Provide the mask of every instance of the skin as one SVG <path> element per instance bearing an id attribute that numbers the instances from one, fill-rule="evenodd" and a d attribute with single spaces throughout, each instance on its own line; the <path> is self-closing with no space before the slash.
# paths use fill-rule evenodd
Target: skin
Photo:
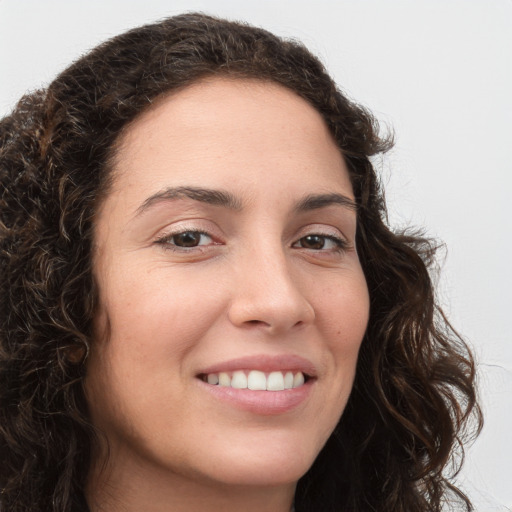
<path id="1" fill-rule="evenodd" d="M 319 113 L 302 99 L 279 85 L 256 81 L 209 78 L 160 100 L 128 127 L 120 139 L 114 166 L 114 183 L 96 218 L 94 272 L 99 286 L 101 309 L 97 319 L 97 338 L 91 353 L 85 386 L 94 424 L 105 434 L 95 451 L 87 492 L 91 511 L 250 511 L 289 512 L 297 480 L 308 470 L 341 416 L 352 387 L 358 352 L 368 322 L 369 306 L 367 287 L 355 247 L 356 213 L 348 204 L 329 203 L 297 212 L 298 205 L 310 194 L 338 194 L 353 201 L 353 193 L 346 165 Z M 198 378 L 200 370 L 241 356 L 299 356 L 311 362 L 315 375 L 305 401 L 281 414 L 258 414 L 213 397 Z M 210 204 L 182 195 L 169 200 L 154 197 L 170 187 L 198 187 L 229 192 L 235 205 Z M 176 247 L 184 238 L 178 234 L 196 230 L 208 235 L 195 235 L 196 247 Z M 108 463 L 105 456 L 107 439 L 110 449 Z"/>

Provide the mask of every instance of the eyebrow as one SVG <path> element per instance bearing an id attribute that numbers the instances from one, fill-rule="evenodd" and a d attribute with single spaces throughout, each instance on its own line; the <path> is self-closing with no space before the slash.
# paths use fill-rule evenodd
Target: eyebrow
<path id="1" fill-rule="evenodd" d="M 153 206 L 159 203 L 185 198 L 216 206 L 220 206 L 234 210 L 242 210 L 242 203 L 239 198 L 227 191 L 188 186 L 182 186 L 180 187 L 170 187 L 160 191 L 147 198 L 141 206 L 136 210 L 136 216 L 140 215 Z M 299 213 L 319 209 L 333 205 L 340 205 L 352 211 L 357 211 L 358 207 L 357 203 L 350 198 L 342 194 L 336 193 L 328 193 L 324 194 L 311 194 L 306 196 L 299 201 L 294 210 Z"/>
<path id="2" fill-rule="evenodd" d="M 181 187 L 171 187 L 158 192 L 146 199 L 142 205 L 136 210 L 136 215 L 140 215 L 148 209 L 158 203 L 183 198 L 187 198 L 204 203 L 224 207 L 235 210 L 240 210 L 242 207 L 240 200 L 232 194 L 228 192 L 220 190 L 207 189 L 199 187 L 183 186 Z"/>
<path id="3" fill-rule="evenodd" d="M 358 206 L 356 202 L 350 198 L 344 195 L 336 193 L 328 193 L 326 194 L 312 194 L 305 197 L 299 202 L 295 208 L 297 212 L 304 212 L 319 209 L 333 205 L 340 205 L 346 208 L 357 212 Z"/>

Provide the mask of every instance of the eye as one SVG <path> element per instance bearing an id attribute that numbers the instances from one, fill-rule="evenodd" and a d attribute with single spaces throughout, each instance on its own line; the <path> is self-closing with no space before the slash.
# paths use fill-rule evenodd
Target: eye
<path id="1" fill-rule="evenodd" d="M 182 249 L 193 248 L 201 246 L 209 245 L 213 243 L 212 237 L 208 233 L 194 230 L 189 230 L 167 235 L 158 240 L 156 242 L 170 248 Z"/>
<path id="2" fill-rule="evenodd" d="M 293 244 L 293 247 L 298 247 L 316 251 L 327 250 L 344 250 L 347 246 L 347 242 L 341 238 L 330 235 L 315 234 L 311 234 L 301 238 Z"/>

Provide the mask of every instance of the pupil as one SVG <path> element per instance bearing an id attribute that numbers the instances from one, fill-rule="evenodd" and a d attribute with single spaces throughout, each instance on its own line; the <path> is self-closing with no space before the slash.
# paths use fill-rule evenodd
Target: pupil
<path id="1" fill-rule="evenodd" d="M 325 243 L 324 238 L 324 237 L 316 235 L 309 235 L 303 238 L 303 246 L 308 248 L 315 249 L 321 249 L 323 248 Z"/>
<path id="2" fill-rule="evenodd" d="M 194 247 L 198 245 L 200 240 L 200 234 L 196 232 L 186 232 L 175 235 L 175 245 L 183 247 Z"/>

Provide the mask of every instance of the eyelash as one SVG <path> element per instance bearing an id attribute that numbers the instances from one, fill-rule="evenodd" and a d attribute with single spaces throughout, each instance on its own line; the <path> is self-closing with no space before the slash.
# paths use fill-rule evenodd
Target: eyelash
<path id="1" fill-rule="evenodd" d="M 196 250 L 202 250 L 199 248 L 211 245 L 219 245 L 214 242 L 210 244 L 197 245 L 189 246 L 190 247 L 176 245 L 176 244 L 172 242 L 174 238 L 180 235 L 184 235 L 189 234 L 202 237 L 204 236 L 213 241 L 212 235 L 205 231 L 194 229 L 181 229 L 177 232 L 167 234 L 156 240 L 155 243 L 162 245 L 164 249 L 176 252 L 186 253 Z M 299 238 L 297 241 L 292 244 L 292 247 L 301 248 L 296 245 L 309 237 L 317 237 L 324 240 L 324 246 L 326 241 L 331 241 L 334 245 L 334 247 L 329 249 L 309 249 L 306 247 L 302 247 L 302 248 L 316 252 L 345 252 L 349 247 L 349 243 L 344 239 L 335 235 L 318 232 L 313 232 Z"/>
<path id="2" fill-rule="evenodd" d="M 173 233 L 167 234 L 156 240 L 156 243 L 162 245 L 164 249 L 176 252 L 189 252 L 192 250 L 197 249 L 205 245 L 198 245 L 187 247 L 183 247 L 179 246 L 172 242 L 174 238 L 180 235 L 190 234 L 197 235 L 201 237 L 205 236 L 212 240 L 214 238 L 207 232 L 202 230 L 192 229 L 182 229 Z M 213 245 L 217 245 L 214 242 Z"/>
<path id="3" fill-rule="evenodd" d="M 317 233 L 314 232 L 301 237 L 291 246 L 294 247 L 300 242 L 310 237 L 317 237 L 323 239 L 324 243 L 326 241 L 330 241 L 334 243 L 334 247 L 330 249 L 323 249 L 323 246 L 321 249 L 308 249 L 316 252 L 325 252 L 329 251 L 334 252 L 343 252 L 347 250 L 349 246 L 348 242 L 344 239 L 340 237 L 331 234 Z M 303 247 L 307 249 L 309 248 Z"/>

